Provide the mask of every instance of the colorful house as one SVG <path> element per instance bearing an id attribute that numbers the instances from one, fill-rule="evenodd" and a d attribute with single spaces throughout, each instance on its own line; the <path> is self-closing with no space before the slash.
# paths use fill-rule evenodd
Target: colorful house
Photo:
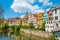
<path id="1" fill-rule="evenodd" d="M 8 23 L 8 25 L 19 25 L 21 22 L 21 18 L 15 17 L 17 18 L 11 18 L 5 19 L 5 23 Z"/>
<path id="2" fill-rule="evenodd" d="M 28 14 L 28 12 L 26 12 L 26 14 L 22 21 L 22 25 L 28 25 L 32 22 L 35 27 L 37 27 L 37 21 L 35 16 L 33 15 L 35 14 Z"/>
<path id="3" fill-rule="evenodd" d="M 36 16 L 38 26 L 40 27 L 38 28 L 42 28 L 42 24 L 44 20 L 43 19 L 43 13 L 38 13 Z"/>

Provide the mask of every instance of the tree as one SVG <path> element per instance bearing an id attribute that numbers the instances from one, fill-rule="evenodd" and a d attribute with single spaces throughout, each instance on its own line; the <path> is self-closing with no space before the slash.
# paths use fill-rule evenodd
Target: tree
<path id="1" fill-rule="evenodd" d="M 45 30 L 45 26 L 46 22 L 44 21 L 42 25 L 42 29 Z"/>
<path id="2" fill-rule="evenodd" d="M 44 21 L 42 25 L 44 28 L 45 26 L 46 22 Z"/>
<path id="3" fill-rule="evenodd" d="M 34 28 L 33 22 L 31 22 L 30 24 L 29 22 L 29 27 L 32 28 Z"/>
<path id="4" fill-rule="evenodd" d="M 3 14 L 4 10 L 1 4 L 0 6 L 0 30 L 2 27 L 2 23 L 3 25 L 4 18 Z"/>
<path id="5" fill-rule="evenodd" d="M 17 25 L 13 25 L 9 27 L 12 29 L 15 30 L 15 26 Z"/>
<path id="6" fill-rule="evenodd" d="M 4 35 L 8 35 L 6 34 L 10 31 L 8 30 L 10 26 L 6 23 L 2 26 L 2 34 Z"/>
<path id="7" fill-rule="evenodd" d="M 2 28 L 5 30 L 9 29 L 9 27 L 8 23 L 5 23 Z"/>
<path id="8" fill-rule="evenodd" d="M 54 37 L 56 36 L 51 36 L 50 35 L 49 40 L 58 40 Z"/>

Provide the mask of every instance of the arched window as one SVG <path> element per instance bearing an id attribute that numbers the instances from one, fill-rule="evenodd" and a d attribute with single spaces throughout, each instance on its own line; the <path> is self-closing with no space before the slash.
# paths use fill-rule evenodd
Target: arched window
<path id="1" fill-rule="evenodd" d="M 52 21 L 51 22 L 52 24 Z"/>
<path id="2" fill-rule="evenodd" d="M 50 27 L 48 26 L 47 26 L 48 28 Z"/>
<path id="3" fill-rule="evenodd" d="M 50 20 L 49 23 L 50 25 Z"/>
<path id="4" fill-rule="evenodd" d="M 53 27 L 54 29 L 54 26 Z"/>
<path id="5" fill-rule="evenodd" d="M 48 25 L 48 22 L 47 23 Z"/>
<path id="6" fill-rule="evenodd" d="M 56 23 L 57 28 L 58 26 L 58 24 Z"/>

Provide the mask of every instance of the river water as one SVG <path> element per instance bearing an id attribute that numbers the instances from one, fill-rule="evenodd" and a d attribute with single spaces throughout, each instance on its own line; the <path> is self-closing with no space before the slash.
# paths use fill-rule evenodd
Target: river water
<path id="1" fill-rule="evenodd" d="M 12 38 L 10 38 L 6 36 L 0 36 L 0 40 L 15 40 Z"/>

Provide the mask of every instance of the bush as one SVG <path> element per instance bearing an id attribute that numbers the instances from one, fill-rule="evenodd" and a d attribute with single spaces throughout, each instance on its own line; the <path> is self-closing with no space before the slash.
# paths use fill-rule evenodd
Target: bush
<path id="1" fill-rule="evenodd" d="M 33 28 L 33 30 L 44 31 L 44 29 L 42 28 L 36 27 L 38 28 Z"/>
<path id="2" fill-rule="evenodd" d="M 14 30 L 15 29 L 15 25 L 13 25 L 11 26 L 9 27 Z"/>
<path id="3" fill-rule="evenodd" d="M 23 26 L 22 27 L 22 28 L 29 29 L 29 26 L 25 25 Z"/>
<path id="4" fill-rule="evenodd" d="M 6 23 L 5 23 L 2 28 L 3 29 L 5 30 L 9 29 L 10 26 Z"/>

